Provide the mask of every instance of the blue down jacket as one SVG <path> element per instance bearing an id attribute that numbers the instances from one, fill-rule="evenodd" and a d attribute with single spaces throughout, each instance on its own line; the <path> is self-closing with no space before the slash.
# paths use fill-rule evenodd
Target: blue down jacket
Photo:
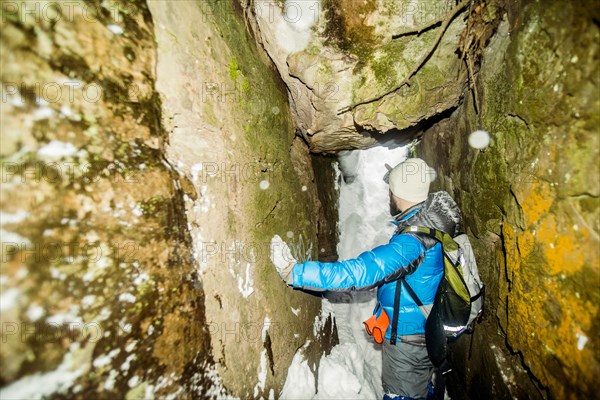
<path id="1" fill-rule="evenodd" d="M 405 227 L 412 225 L 423 226 L 447 232 L 453 236 L 461 230 L 462 221 L 459 208 L 448 193 L 442 191 L 430 194 L 426 200 L 395 217 L 398 228 L 388 243 L 361 254 L 354 259 L 329 263 L 312 261 L 297 264 L 292 268 L 293 287 L 316 291 L 340 291 L 367 290 L 378 287 L 377 300 L 390 318 L 390 325 L 384 338 L 390 340 L 396 280 L 403 276 L 425 306 L 432 304 L 440 281 L 443 275 L 443 257 L 441 245 L 431 238 L 425 237 L 416 238 L 412 233 L 399 234 Z M 404 288 L 401 294 L 397 333 L 401 337 L 424 334 L 425 317 Z M 422 256 L 422 262 L 416 267 L 417 262 Z"/>

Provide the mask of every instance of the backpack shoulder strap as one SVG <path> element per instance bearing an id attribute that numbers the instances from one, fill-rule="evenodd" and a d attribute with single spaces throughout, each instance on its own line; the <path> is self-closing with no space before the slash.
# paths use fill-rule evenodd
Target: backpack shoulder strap
<path id="1" fill-rule="evenodd" d="M 414 302 L 415 302 L 426 319 L 428 318 L 429 314 L 431 311 L 432 305 L 424 305 L 412 288 L 408 283 L 406 280 L 402 279 L 401 281 Z"/>
<path id="2" fill-rule="evenodd" d="M 397 340 L 397 327 L 399 315 L 400 301 L 402 286 L 405 286 L 406 290 L 425 316 L 427 318 L 431 309 L 431 306 L 424 306 L 414 291 L 403 277 L 396 280 L 394 303 L 392 321 L 392 327 L 390 344 L 395 345 Z M 413 226 L 409 226 L 400 231 L 400 233 L 408 233 L 423 234 L 429 236 L 442 244 L 442 232 L 430 228 Z M 420 256 L 412 262 L 416 264 L 415 269 L 418 267 L 423 260 L 423 256 Z"/>
<path id="3" fill-rule="evenodd" d="M 413 234 L 418 237 L 419 235 L 428 237 L 440 243 L 443 247 L 444 253 L 453 251 L 458 250 L 460 246 L 449 233 L 431 228 L 418 226 L 409 226 L 405 228 L 399 233 L 406 233 Z"/>
<path id="4" fill-rule="evenodd" d="M 443 238 L 444 232 L 434 229 L 426 227 L 418 226 L 414 226 L 410 225 L 403 229 L 400 233 L 411 233 L 419 235 L 419 234 L 427 236 L 443 244 Z"/>
<path id="5" fill-rule="evenodd" d="M 395 293 L 394 302 L 392 322 L 392 327 L 390 343 L 395 346 L 397 337 L 397 329 L 399 314 L 401 287 L 402 287 L 401 282 L 405 279 L 401 278 L 396 281 Z"/>

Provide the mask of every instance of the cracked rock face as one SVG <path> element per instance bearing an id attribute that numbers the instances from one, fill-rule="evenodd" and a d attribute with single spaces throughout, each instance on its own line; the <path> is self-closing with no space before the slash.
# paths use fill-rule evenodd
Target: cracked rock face
<path id="1" fill-rule="evenodd" d="M 319 313 L 321 300 L 286 287 L 271 263 L 269 243 L 277 234 L 300 255 L 317 259 L 320 207 L 311 160 L 304 142 L 294 134 L 286 95 L 277 78 L 260 57 L 233 2 L 214 1 L 119 1 L 90 2 L 2 2 L 0 25 L 2 100 L 0 108 L 0 169 L 1 309 L 0 384 L 3 398 L 223 398 L 227 393 L 241 398 L 270 397 L 279 392 L 296 349 L 303 348 L 312 365 L 335 340 L 333 319 Z M 328 319 L 323 336 L 312 322 Z M 55 16 L 52 22 L 35 11 Z"/>
<path id="2" fill-rule="evenodd" d="M 456 107 L 463 97 L 467 84 L 467 72 L 455 52 L 464 26 L 464 14 L 459 14 L 449 25 L 439 44 L 435 45 L 445 17 L 449 15 L 455 5 L 454 1 L 443 2 L 423 0 L 406 4 L 384 0 L 371 0 L 360 2 L 350 0 L 286 2 L 280 7 L 268 0 L 259 0 L 254 3 L 251 21 L 261 44 L 276 66 L 288 88 L 294 121 L 299 132 L 309 144 L 311 151 L 324 153 L 355 148 L 365 148 L 381 140 L 385 132 L 404 133 L 407 137 L 432 118 Z M 438 20 L 442 21 L 418 35 L 410 33 L 392 40 L 392 35 L 426 27 Z M 418 68 L 424 58 L 428 60 L 422 68 Z"/>
<path id="3" fill-rule="evenodd" d="M 3 180 L 0 191 L 2 256 L 0 264 L 3 344 L 0 349 L 2 395 L 8 398 L 35 398 L 57 396 L 73 398 L 130 398 L 168 395 L 182 390 L 203 393 L 198 384 L 213 384 L 196 365 L 211 365 L 208 331 L 204 317 L 204 291 L 195 285 L 197 274 L 191 258 L 191 241 L 183 218 L 182 178 L 163 160 L 167 136 L 160 123 L 160 105 L 154 89 L 156 54 L 152 19 L 144 1 L 104 3 L 96 8 L 77 1 L 69 10 L 65 4 L 51 3 L 61 11 L 53 22 L 36 14 L 35 5 L 31 2 L 28 15 L 13 2 L 4 2 L 0 25 L 2 53 L 2 92 L 7 96 L 1 107 L 1 168 Z"/>
<path id="4" fill-rule="evenodd" d="M 296 350 L 311 341 L 308 352 L 313 363 L 320 358 L 322 340 L 314 335 L 312 323 L 319 314 L 320 299 L 292 290 L 283 283 L 271 262 L 270 253 L 284 250 L 270 246 L 275 234 L 292 247 L 296 258 L 317 258 L 319 249 L 317 237 L 318 219 L 322 212 L 314 182 L 311 159 L 305 144 L 294 134 L 286 93 L 276 75 L 262 60 L 233 2 L 211 1 L 202 2 L 148 2 L 155 23 L 158 47 L 157 90 L 162 98 L 163 119 L 169 133 L 166 158 L 191 182 L 184 197 L 185 211 L 202 288 L 206 294 L 204 303 L 211 348 L 222 383 L 230 394 L 244 398 L 269 398 L 279 393 Z"/>
<path id="5" fill-rule="evenodd" d="M 528 3 L 510 8 L 485 51 L 480 71 L 480 114 L 476 115 L 470 98 L 453 116 L 425 133 L 418 152 L 438 169 L 440 180 L 435 184 L 451 193 L 463 210 L 486 289 L 486 309 L 483 323 L 476 328 L 471 359 L 467 359 L 469 340 L 456 343 L 454 360 L 461 373 L 455 376 L 454 388 L 468 392 L 469 398 L 541 398 L 576 399 L 597 397 L 597 382 L 600 371 L 598 324 L 600 296 L 599 240 L 600 184 L 598 179 L 599 139 L 598 43 L 600 32 L 591 16 L 600 16 L 600 8 L 574 3 L 552 1 Z M 488 130 L 493 140 L 483 152 L 468 146 L 469 133 L 479 129 Z"/>

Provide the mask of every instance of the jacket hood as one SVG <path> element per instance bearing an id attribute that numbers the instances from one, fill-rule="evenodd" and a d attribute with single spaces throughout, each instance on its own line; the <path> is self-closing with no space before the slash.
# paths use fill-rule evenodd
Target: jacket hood
<path id="1" fill-rule="evenodd" d="M 443 190 L 438 192 L 430 193 L 427 199 L 423 202 L 412 207 L 396 217 L 398 224 L 398 232 L 410 225 L 427 227 L 445 232 L 454 237 L 461 232 L 463 223 L 460 209 L 450 195 Z M 414 212 L 415 209 L 420 209 L 407 219 L 406 216 Z"/>

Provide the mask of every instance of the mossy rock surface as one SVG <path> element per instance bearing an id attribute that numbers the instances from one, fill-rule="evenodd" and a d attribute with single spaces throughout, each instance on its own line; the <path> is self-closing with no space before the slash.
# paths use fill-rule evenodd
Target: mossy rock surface
<path id="1" fill-rule="evenodd" d="M 507 16 L 485 51 L 478 81 L 480 113 L 475 115 L 471 98 L 448 119 L 426 133 L 419 152 L 441 171 L 442 178 L 437 185 L 451 192 L 461 205 L 479 261 L 481 274 L 487 286 L 485 322 L 476 338 L 498 336 L 495 346 L 504 350 L 496 354 L 483 344 L 473 347 L 495 363 L 494 368 L 486 367 L 492 381 L 502 382 L 503 389 L 485 383 L 486 376 L 464 358 L 465 346 L 458 346 L 454 353 L 465 374 L 454 379 L 454 391 L 467 383 L 475 396 L 496 397 L 506 390 L 518 398 L 594 398 L 596 377 L 600 374 L 597 330 L 600 273 L 598 248 L 599 182 L 590 175 L 597 175 L 599 119 L 600 94 L 593 88 L 597 83 L 599 33 L 591 15 L 599 15 L 598 6 L 553 2 L 527 2 L 508 6 Z M 477 129 L 483 129 L 491 133 L 491 145 L 483 150 L 472 149 L 467 143 L 468 134 Z"/>

